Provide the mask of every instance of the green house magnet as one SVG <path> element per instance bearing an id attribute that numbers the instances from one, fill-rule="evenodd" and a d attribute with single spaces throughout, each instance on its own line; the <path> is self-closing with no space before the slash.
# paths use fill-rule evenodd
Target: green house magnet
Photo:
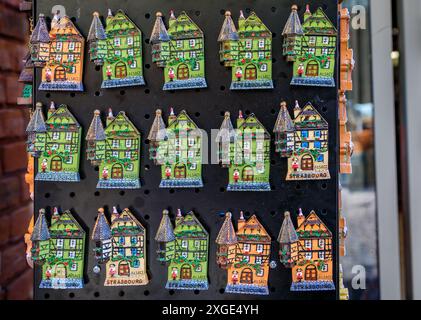
<path id="1" fill-rule="evenodd" d="M 185 110 L 182 111 L 176 116 L 172 107 L 170 113 L 168 120 L 168 127 L 166 127 L 162 117 L 162 111 L 158 109 L 153 123 L 148 136 L 149 144 L 149 156 L 156 164 L 161 166 L 161 171 L 162 179 L 160 184 L 160 188 L 194 188 L 203 187 L 201 174 L 202 170 L 202 132 L 189 116 Z"/>
<path id="2" fill-rule="evenodd" d="M 57 208 L 54 209 L 49 229 L 45 215 L 45 209 L 41 209 L 33 230 L 31 238 L 32 244 L 32 258 L 35 264 L 42 266 L 42 272 L 40 288 L 65 289 L 78 289 L 83 288 L 84 253 L 85 247 L 86 233 L 69 210 L 60 215 Z"/>
<path id="3" fill-rule="evenodd" d="M 103 76 L 102 88 L 109 88 L 145 85 L 143 74 L 142 41 L 142 35 L 141 31 L 125 14 L 121 9 L 114 16 L 109 8 L 106 23 L 105 31 L 97 11 L 93 13 L 93 20 L 89 31 L 88 38 L 90 58 L 96 65 L 101 65 Z"/>
<path id="4" fill-rule="evenodd" d="M 46 121 L 44 117 L 41 103 L 37 103 L 36 108 L 27 127 L 26 131 L 28 135 L 27 148 L 29 153 L 38 158 L 38 172 L 35 178 L 38 181 L 49 181 L 76 182 L 80 181 L 79 170 L 80 154 L 81 134 L 82 128 L 66 105 L 60 105 L 56 110 L 54 102 L 51 102 Z"/>
<path id="5" fill-rule="evenodd" d="M 297 11 L 298 7 L 293 4 L 291 14 L 285 26 L 282 34 L 284 38 L 283 49 L 283 54 L 289 62 L 293 62 L 293 77 L 290 85 L 333 87 L 335 86 L 334 76 L 335 72 L 335 60 L 337 37 L 337 30 L 333 24 L 326 15 L 322 8 L 318 8 L 314 13 L 311 13 L 309 4 L 307 5 L 303 23 L 302 25 Z"/>
<path id="6" fill-rule="evenodd" d="M 246 20 L 241 10 L 238 22 L 238 32 L 231 17 L 231 13 L 228 10 L 225 14 L 225 19 L 217 41 L 220 43 L 220 60 L 227 67 L 231 67 L 232 71 L 232 83 L 230 89 L 235 90 L 268 89 L 273 89 L 272 72 L 272 33 L 253 11 Z"/>
<path id="7" fill-rule="evenodd" d="M 94 110 L 94 117 L 86 136 L 87 146 L 86 150 L 87 158 L 95 166 L 99 166 L 99 180 L 96 188 L 105 189 L 137 189 L 141 187 L 139 178 L 140 156 L 140 141 L 141 137 L 140 133 L 127 116 L 124 111 L 120 111 L 115 118 L 110 107 L 106 123 L 106 128 L 104 129 L 100 116 L 100 110 Z"/>
<path id="8" fill-rule="evenodd" d="M 172 90 L 202 88 L 207 88 L 205 77 L 204 35 L 201 30 L 184 11 L 176 18 L 173 11 L 171 12 L 168 31 L 163 21 L 161 12 L 157 12 L 155 24 L 150 39 L 152 46 L 152 61 L 159 67 L 164 68 L 164 75 L 165 83 L 162 90 Z"/>
<path id="9" fill-rule="evenodd" d="M 192 211 L 183 216 L 179 208 L 175 221 L 175 229 L 173 226 L 168 215 L 168 210 L 164 210 L 162 219 L 154 240 L 158 243 L 157 255 L 160 262 L 168 264 L 168 280 L 165 287 L 166 289 L 181 290 L 208 290 L 208 280 L 207 276 L 208 266 L 208 255 L 209 235 Z"/>
<path id="10" fill-rule="evenodd" d="M 249 115 L 245 120 L 240 110 L 237 120 L 237 129 L 234 129 L 230 118 L 230 113 L 226 112 L 223 122 L 216 138 L 216 142 L 218 145 L 218 162 L 224 167 L 229 169 L 229 183 L 226 191 L 271 191 L 269 180 L 270 174 L 270 135 L 254 114 Z"/>

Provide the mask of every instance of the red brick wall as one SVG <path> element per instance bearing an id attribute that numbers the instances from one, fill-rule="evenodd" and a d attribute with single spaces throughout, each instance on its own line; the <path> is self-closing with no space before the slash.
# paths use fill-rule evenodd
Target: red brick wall
<path id="1" fill-rule="evenodd" d="M 22 87 L 17 81 L 27 47 L 28 32 L 28 20 L 26 14 L 19 12 L 19 0 L 0 0 L 0 148 L 0 299 L 30 299 L 32 295 L 32 270 L 26 265 L 24 235 L 32 214 L 32 204 L 29 197 L 28 189 L 24 181 L 24 175 L 26 171 L 27 159 L 25 147 L 25 129 L 28 119 L 28 113 L 25 107 L 16 106 L 16 100 Z"/>

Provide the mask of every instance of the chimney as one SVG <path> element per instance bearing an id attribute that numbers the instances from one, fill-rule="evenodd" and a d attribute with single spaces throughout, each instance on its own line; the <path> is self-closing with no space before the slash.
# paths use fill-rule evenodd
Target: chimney
<path id="1" fill-rule="evenodd" d="M 107 115 L 106 125 L 108 126 L 114 119 L 115 118 L 112 111 L 112 108 L 109 108 L 108 117 Z"/>
<path id="2" fill-rule="evenodd" d="M 58 13 L 59 15 L 59 11 L 57 11 L 53 18 L 51 22 L 51 29 L 53 29 L 57 27 L 59 22 L 59 18 L 60 20 Z"/>
<path id="3" fill-rule="evenodd" d="M 299 105 L 298 101 L 295 101 L 294 114 L 294 119 L 298 117 L 299 114 L 301 113 L 301 109 Z"/>
<path id="4" fill-rule="evenodd" d="M 59 211 L 58 213 L 58 208 L 56 207 L 53 208 L 53 213 L 51 219 L 51 225 L 52 225 L 57 222 L 60 218 Z"/>
<path id="5" fill-rule="evenodd" d="M 182 209 L 177 209 L 176 222 L 176 223 L 180 221 L 183 217 L 181 210 Z"/>
<path id="6" fill-rule="evenodd" d="M 306 6 L 306 12 L 304 14 L 304 22 L 309 18 L 312 16 L 310 9 L 310 5 L 308 3 Z"/>
<path id="7" fill-rule="evenodd" d="M 246 220 L 245 220 L 243 211 L 240 211 L 240 218 L 239 218 L 237 226 L 238 230 L 238 231 L 244 227 Z"/>
<path id="8" fill-rule="evenodd" d="M 54 101 L 51 101 L 49 110 L 48 111 L 47 118 L 49 119 L 51 116 L 56 110 Z"/>
<path id="9" fill-rule="evenodd" d="M 111 215 L 111 223 L 117 218 L 119 217 L 119 214 L 116 207 L 114 205 L 113 207 L 113 211 Z"/>
<path id="10" fill-rule="evenodd" d="M 239 110 L 239 114 L 237 120 L 237 129 L 244 123 L 244 119 L 243 114 L 241 110 Z"/>
<path id="11" fill-rule="evenodd" d="M 177 119 L 176 115 L 175 115 L 173 107 L 171 107 L 170 110 L 170 114 L 168 120 L 168 124 L 173 121 Z"/>
<path id="12" fill-rule="evenodd" d="M 245 18 L 242 10 L 240 10 L 240 15 L 238 21 L 238 23 L 239 29 L 243 27 L 244 26 Z"/>
<path id="13" fill-rule="evenodd" d="M 174 16 L 174 12 L 172 9 L 170 12 L 170 17 L 168 22 L 169 24 L 169 28 L 172 27 L 173 23 L 174 24 L 176 20 L 175 14 Z"/>
<path id="14" fill-rule="evenodd" d="M 304 216 L 301 208 L 299 208 L 299 213 L 297 219 L 297 226 L 300 227 L 300 225 L 304 222 L 305 218 Z"/>

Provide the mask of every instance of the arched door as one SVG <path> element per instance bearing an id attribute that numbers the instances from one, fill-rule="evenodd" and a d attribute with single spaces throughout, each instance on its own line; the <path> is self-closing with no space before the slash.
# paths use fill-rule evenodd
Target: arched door
<path id="1" fill-rule="evenodd" d="M 186 178 L 186 165 L 184 164 L 177 164 L 175 167 L 175 178 L 182 179 Z"/>
<path id="2" fill-rule="evenodd" d="M 242 180 L 248 182 L 253 182 L 254 178 L 254 172 L 252 167 L 248 166 L 244 168 L 242 174 Z"/>
<path id="3" fill-rule="evenodd" d="M 111 178 L 114 179 L 122 179 L 123 177 L 123 168 L 121 164 L 114 164 L 112 167 Z"/>
<path id="4" fill-rule="evenodd" d="M 301 169 L 304 171 L 312 171 L 314 166 L 314 164 L 312 156 L 308 154 L 307 154 L 303 156 L 301 160 Z"/>
<path id="5" fill-rule="evenodd" d="M 178 66 L 177 71 L 177 79 L 180 80 L 184 80 L 189 78 L 189 70 L 187 65 L 186 64 L 182 64 Z"/>
<path id="6" fill-rule="evenodd" d="M 180 269 L 181 274 L 180 278 L 183 279 L 191 279 L 192 275 L 192 273 L 191 266 L 187 264 L 183 264 L 185 265 L 182 265 L 181 270 Z"/>
<path id="7" fill-rule="evenodd" d="M 66 81 L 66 71 L 64 67 L 60 66 L 59 66 L 55 69 L 54 74 L 54 80 L 57 81 Z"/>
<path id="8" fill-rule="evenodd" d="M 125 63 L 120 61 L 120 62 L 117 63 L 115 67 L 115 77 L 118 78 L 125 78 L 127 75 L 127 68 Z"/>
<path id="9" fill-rule="evenodd" d="M 62 263 L 60 263 L 56 265 L 55 269 L 55 273 L 54 277 L 62 279 L 67 278 L 67 271 L 65 265 Z"/>
<path id="10" fill-rule="evenodd" d="M 52 158 L 51 163 L 51 167 L 50 165 L 51 171 L 58 172 L 62 171 L 62 159 L 58 156 L 56 156 Z"/>
<path id="11" fill-rule="evenodd" d="M 245 79 L 248 80 L 256 80 L 257 78 L 257 69 L 255 65 L 251 64 L 249 64 L 245 69 Z"/>
<path id="12" fill-rule="evenodd" d="M 126 261 L 120 261 L 118 268 L 118 275 L 121 276 L 130 276 L 130 266 L 128 262 Z"/>
<path id="13" fill-rule="evenodd" d="M 250 268 L 246 268 L 242 270 L 240 279 L 240 283 L 248 284 L 252 284 L 253 282 L 253 273 L 251 269 Z"/>
<path id="14" fill-rule="evenodd" d="M 306 76 L 311 77 L 317 77 L 319 74 L 319 65 L 317 61 L 313 60 L 307 64 L 306 75 Z"/>
<path id="15" fill-rule="evenodd" d="M 310 265 L 306 267 L 305 272 L 305 280 L 308 281 L 317 281 L 317 269 L 315 265 Z"/>

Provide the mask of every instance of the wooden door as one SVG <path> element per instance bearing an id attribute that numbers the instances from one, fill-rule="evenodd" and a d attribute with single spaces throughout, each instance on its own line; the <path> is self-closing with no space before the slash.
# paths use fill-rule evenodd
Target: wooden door
<path id="1" fill-rule="evenodd" d="M 251 269 L 250 268 L 246 268 L 241 272 L 240 283 L 248 284 L 252 284 L 253 282 L 253 273 Z"/>
<path id="2" fill-rule="evenodd" d="M 122 179 L 123 177 L 123 168 L 121 164 L 114 164 L 112 168 L 111 177 L 113 179 Z"/>
<path id="3" fill-rule="evenodd" d="M 181 271 L 181 279 L 191 279 L 192 275 L 191 265 L 184 264 L 181 268 L 180 273 Z"/>
<path id="4" fill-rule="evenodd" d="M 246 67 L 245 72 L 245 79 L 248 80 L 256 80 L 257 78 L 257 67 L 252 64 L 250 64 Z"/>
<path id="5" fill-rule="evenodd" d="M 127 68 L 125 63 L 123 62 L 118 62 L 115 67 L 115 77 L 118 78 L 125 78 L 127 75 Z"/>
<path id="6" fill-rule="evenodd" d="M 56 68 L 54 72 L 54 80 L 57 81 L 66 81 L 66 72 L 64 67 L 60 66 Z"/>
<path id="7" fill-rule="evenodd" d="M 130 276 L 130 268 L 129 263 L 125 261 L 121 261 L 119 264 L 118 269 L 118 275 L 121 276 Z"/>
<path id="8" fill-rule="evenodd" d="M 248 182 L 253 182 L 254 178 L 254 173 L 253 168 L 252 168 L 248 166 L 244 168 L 242 174 L 242 180 Z"/>
<path id="9" fill-rule="evenodd" d="M 314 61 L 310 61 L 307 65 L 306 74 L 306 76 L 311 77 L 317 77 L 319 74 L 319 66 L 318 62 Z"/>
<path id="10" fill-rule="evenodd" d="M 177 79 L 180 80 L 184 80 L 189 78 L 189 70 L 187 65 L 186 64 L 182 64 L 178 66 L 177 71 Z"/>
<path id="11" fill-rule="evenodd" d="M 60 157 L 58 156 L 56 156 L 52 158 L 51 163 L 51 171 L 58 172 L 62 171 L 62 161 Z"/>
<path id="12" fill-rule="evenodd" d="M 53 277 L 63 279 L 67 278 L 67 272 L 66 268 L 63 263 L 60 263 L 56 265 L 55 272 L 55 276 Z"/>
<path id="13" fill-rule="evenodd" d="M 313 169 L 314 164 L 312 156 L 307 154 L 308 155 L 304 155 L 301 160 L 301 169 L 305 171 L 312 171 Z"/>
<path id="14" fill-rule="evenodd" d="M 305 280 L 308 281 L 317 281 L 317 269 L 315 265 L 310 265 L 306 267 L 305 272 Z"/>
<path id="15" fill-rule="evenodd" d="M 186 166 L 183 164 L 177 164 L 175 167 L 175 178 L 179 179 L 183 179 L 186 178 Z"/>

